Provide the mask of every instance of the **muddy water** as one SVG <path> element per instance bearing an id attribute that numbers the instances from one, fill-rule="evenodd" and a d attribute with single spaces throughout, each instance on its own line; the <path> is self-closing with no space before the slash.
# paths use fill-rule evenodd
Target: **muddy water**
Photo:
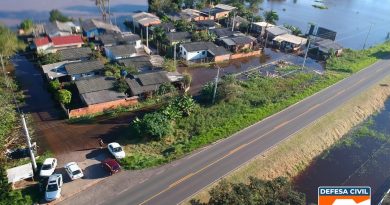
<path id="1" fill-rule="evenodd" d="M 295 178 L 294 183 L 296 188 L 300 191 L 305 193 L 309 204 L 313 203 L 317 203 L 317 188 L 320 186 L 343 185 L 370 186 L 372 189 L 372 204 L 377 204 L 383 195 L 390 187 L 390 126 L 390 100 L 386 100 L 385 109 L 378 114 L 374 116 L 368 121 L 357 127 L 344 137 L 342 141 L 313 161 L 311 165 Z M 376 132 L 376 134 L 370 133 L 367 129 Z"/>

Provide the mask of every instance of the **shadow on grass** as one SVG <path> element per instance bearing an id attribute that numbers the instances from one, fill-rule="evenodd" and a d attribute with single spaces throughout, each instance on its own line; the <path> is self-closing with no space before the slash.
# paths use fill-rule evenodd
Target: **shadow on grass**
<path id="1" fill-rule="evenodd" d="M 388 51 L 379 51 L 377 52 L 376 52 L 372 54 L 371 55 L 371 56 L 376 58 L 379 59 L 386 60 L 390 59 L 390 52 Z"/>

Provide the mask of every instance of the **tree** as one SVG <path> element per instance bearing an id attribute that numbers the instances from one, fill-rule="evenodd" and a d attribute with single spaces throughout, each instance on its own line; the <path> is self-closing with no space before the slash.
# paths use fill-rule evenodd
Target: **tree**
<path id="1" fill-rule="evenodd" d="M 160 85 L 157 91 L 158 96 L 159 95 L 163 95 L 174 92 L 175 90 L 176 92 L 176 89 L 172 84 L 168 82 L 169 83 L 164 83 Z"/>
<path id="2" fill-rule="evenodd" d="M 297 36 L 302 34 L 302 32 L 300 28 L 287 24 L 284 24 L 283 26 L 288 29 L 291 30 L 293 35 L 297 35 Z"/>
<path id="3" fill-rule="evenodd" d="M 206 31 L 199 31 L 197 32 L 193 32 L 192 35 L 192 40 L 195 41 L 208 41 L 212 42 L 216 40 L 217 36 L 213 33 Z"/>
<path id="4" fill-rule="evenodd" d="M 127 91 L 129 87 L 128 86 L 125 80 L 126 79 L 121 79 L 123 78 L 119 79 L 115 82 L 114 87 L 114 88 L 117 92 L 121 92 L 123 93 Z"/>
<path id="5" fill-rule="evenodd" d="M 177 4 L 171 0 L 151 0 L 151 2 L 149 5 L 149 10 L 156 13 L 163 13 L 161 14 L 167 13 L 165 14 L 179 11 L 179 7 L 178 4 Z"/>
<path id="6" fill-rule="evenodd" d="M 159 112 L 155 112 L 153 113 L 149 113 L 144 115 L 143 119 L 136 118 L 133 122 L 132 124 L 138 134 L 148 137 L 152 139 L 157 139 L 157 140 L 169 135 L 172 133 L 173 129 L 171 122 L 165 115 Z"/>
<path id="7" fill-rule="evenodd" d="M 160 49 L 164 40 L 165 42 L 166 38 L 166 34 L 165 30 L 161 27 L 157 26 L 159 27 L 157 27 L 153 30 L 153 34 L 155 42 L 157 46 L 157 50 L 159 50 L 159 47 Z"/>
<path id="8" fill-rule="evenodd" d="M 59 91 L 58 89 L 57 95 L 56 97 L 58 101 L 62 104 L 67 105 L 71 102 L 72 94 L 71 92 L 65 89 L 60 89 Z"/>
<path id="9" fill-rule="evenodd" d="M 18 50 L 23 48 L 23 43 L 18 40 L 16 35 L 10 30 L 6 27 L 4 25 L 0 24 L 0 58 L 2 66 L 4 66 L 4 62 L 5 58 L 9 58 L 10 57 Z"/>
<path id="10" fill-rule="evenodd" d="M 50 92 L 54 93 L 61 88 L 61 84 L 58 79 L 56 79 L 54 80 L 49 82 L 49 90 Z"/>
<path id="11" fill-rule="evenodd" d="M 183 76 L 183 83 L 185 88 L 188 88 L 190 85 L 192 81 L 192 78 L 190 74 L 186 73 L 184 73 Z"/>
<path id="12" fill-rule="evenodd" d="M 41 66 L 42 65 L 51 64 L 56 63 L 61 61 L 61 57 L 59 53 L 45 53 L 41 54 L 38 54 L 38 60 Z"/>
<path id="13" fill-rule="evenodd" d="M 26 19 L 22 21 L 20 25 L 20 28 L 24 30 L 25 32 L 30 31 L 31 28 L 32 30 L 33 25 L 33 21 L 30 19 Z"/>
<path id="14" fill-rule="evenodd" d="M 72 19 L 62 14 L 59 10 L 55 9 L 51 10 L 49 14 L 50 14 L 49 21 L 52 22 L 58 21 L 61 22 L 65 22 L 72 21 Z"/>
<path id="15" fill-rule="evenodd" d="M 276 24 L 276 23 L 279 19 L 279 17 L 277 13 L 277 12 L 270 10 L 272 11 L 268 11 L 264 12 L 264 19 L 267 23 Z"/>
<path id="16" fill-rule="evenodd" d="M 174 25 L 177 32 L 191 32 L 193 29 L 193 24 L 190 22 L 186 21 L 182 19 L 179 20 L 174 22 Z"/>
<path id="17" fill-rule="evenodd" d="M 191 96 L 187 95 L 177 96 L 173 101 L 173 105 L 177 108 L 176 109 L 182 113 L 182 116 L 188 116 L 194 111 L 196 106 L 195 102 Z"/>
<path id="18" fill-rule="evenodd" d="M 169 71 L 167 72 L 172 72 L 176 71 L 175 63 L 174 60 L 170 59 L 164 59 L 163 66 L 164 70 Z"/>

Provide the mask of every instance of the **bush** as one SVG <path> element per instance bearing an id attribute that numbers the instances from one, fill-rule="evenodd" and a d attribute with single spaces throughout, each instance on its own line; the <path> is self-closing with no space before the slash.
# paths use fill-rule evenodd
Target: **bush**
<path id="1" fill-rule="evenodd" d="M 169 83 L 164 83 L 160 85 L 157 91 L 157 95 L 163 95 L 174 92 L 175 90 L 176 92 L 176 89 L 172 84 L 168 82 Z"/>
<path id="2" fill-rule="evenodd" d="M 183 83 L 186 88 L 189 87 L 190 87 L 192 80 L 192 76 L 190 74 L 186 73 L 184 73 L 183 76 Z"/>
<path id="3" fill-rule="evenodd" d="M 30 19 L 26 19 L 22 21 L 20 25 L 20 28 L 24 30 L 25 31 L 30 31 L 28 30 L 32 29 L 33 25 L 34 25 L 32 20 Z"/>
<path id="4" fill-rule="evenodd" d="M 141 135 L 154 139 L 160 139 L 171 134 L 172 134 L 173 129 L 171 121 L 163 114 L 159 112 L 155 112 L 155 113 L 144 114 L 146 115 L 142 119 L 136 118 L 133 122 L 133 126 L 139 135 Z"/>
<path id="5" fill-rule="evenodd" d="M 128 90 L 128 86 L 125 80 L 126 79 L 120 79 L 116 81 L 114 85 L 114 89 L 118 92 L 122 92 L 123 93 L 127 91 Z"/>
<path id="6" fill-rule="evenodd" d="M 71 92 L 65 89 L 60 89 L 62 90 L 58 90 L 56 98 L 61 104 L 67 105 L 71 102 L 72 94 Z"/>
<path id="7" fill-rule="evenodd" d="M 49 82 L 49 91 L 52 93 L 56 93 L 58 89 L 59 90 L 61 88 L 61 84 L 58 79 L 56 79 L 54 80 Z"/>
<path id="8" fill-rule="evenodd" d="M 39 54 L 38 57 L 39 64 L 42 65 L 51 64 L 56 63 L 61 61 L 61 58 L 59 53 L 49 53 L 45 54 Z"/>
<path id="9" fill-rule="evenodd" d="M 175 65 L 174 60 L 168 59 L 164 59 L 163 67 L 164 69 L 165 70 L 169 72 L 173 72 L 177 70 L 176 69 Z"/>

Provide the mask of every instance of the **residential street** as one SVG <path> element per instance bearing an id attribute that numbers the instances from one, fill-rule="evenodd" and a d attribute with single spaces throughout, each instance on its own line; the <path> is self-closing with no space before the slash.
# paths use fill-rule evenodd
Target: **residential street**
<path id="1" fill-rule="evenodd" d="M 239 167 L 252 158 L 262 153 L 335 108 L 358 94 L 370 86 L 375 85 L 386 76 L 390 74 L 390 60 L 385 59 L 337 84 L 258 123 L 237 133 L 229 138 L 209 146 L 169 165 L 145 171 L 127 172 L 102 180 L 99 184 L 62 202 L 61 204 L 176 204 L 181 202 L 206 186 L 219 179 L 233 170 Z M 139 173 L 143 173 L 141 178 Z M 135 181 L 139 184 L 134 185 Z"/>

